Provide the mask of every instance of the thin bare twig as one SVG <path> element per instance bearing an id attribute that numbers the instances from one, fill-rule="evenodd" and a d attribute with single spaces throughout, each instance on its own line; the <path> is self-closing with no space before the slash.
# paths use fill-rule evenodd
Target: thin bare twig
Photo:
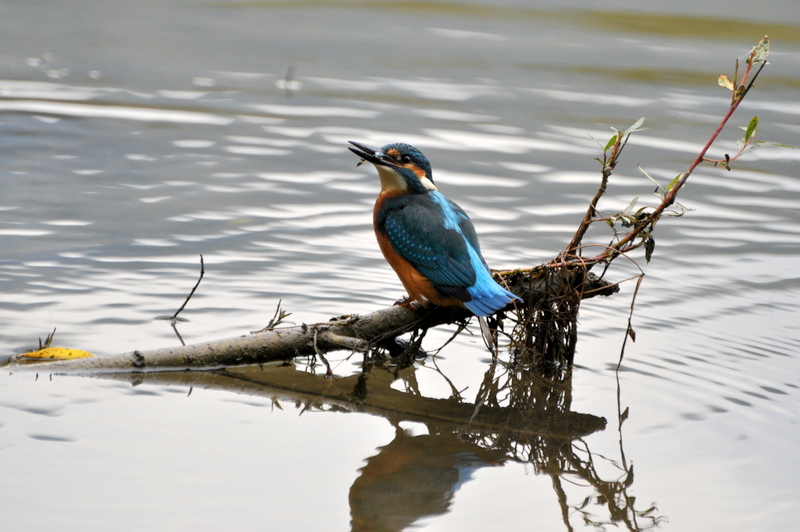
<path id="1" fill-rule="evenodd" d="M 643 118 L 638 123 L 625 132 L 617 131 L 616 134 L 609 143 L 604 151 L 602 163 L 603 164 L 601 184 L 590 204 L 584 217 L 571 241 L 565 249 L 562 255 L 577 255 L 579 247 L 586 232 L 597 214 L 597 204 L 606 191 L 609 178 L 612 175 L 622 151 L 627 144 L 631 132 L 636 130 L 643 121 Z M 609 149 L 611 150 L 610 156 Z"/>
<path id="2" fill-rule="evenodd" d="M 196 283 L 182 305 L 172 316 L 168 318 L 174 321 L 178 319 L 178 314 L 183 311 L 186 306 L 198 287 L 203 278 L 205 273 L 204 266 L 204 260 L 202 254 L 200 256 L 200 264 L 201 268 L 199 277 Z"/>
<path id="3" fill-rule="evenodd" d="M 281 308 L 282 300 L 279 300 L 277 305 L 276 310 L 273 316 L 265 327 L 260 330 L 256 331 L 251 331 L 251 334 L 255 334 L 263 332 L 275 330 L 274 329 L 285 321 L 283 320 L 293 313 L 286 312 Z"/>

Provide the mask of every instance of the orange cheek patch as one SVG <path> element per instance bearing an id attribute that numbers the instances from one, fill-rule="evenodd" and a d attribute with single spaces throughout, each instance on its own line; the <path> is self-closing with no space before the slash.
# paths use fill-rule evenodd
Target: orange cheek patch
<path id="1" fill-rule="evenodd" d="M 421 179 L 425 177 L 426 177 L 426 172 L 422 169 L 416 165 L 412 163 L 403 166 L 408 169 L 412 171 L 417 177 Z"/>

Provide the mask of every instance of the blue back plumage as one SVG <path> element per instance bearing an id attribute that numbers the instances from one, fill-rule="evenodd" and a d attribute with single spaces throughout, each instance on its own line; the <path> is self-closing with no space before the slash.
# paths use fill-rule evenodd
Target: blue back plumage
<path id="1" fill-rule="evenodd" d="M 376 220 L 386 233 L 395 251 L 414 266 L 419 272 L 431 281 L 438 291 L 444 295 L 459 299 L 474 315 L 483 316 L 493 314 L 519 298 L 506 290 L 495 282 L 481 254 L 476 232 L 466 213 L 456 204 L 435 190 L 428 190 L 423 193 L 397 196 L 387 199 Z"/>

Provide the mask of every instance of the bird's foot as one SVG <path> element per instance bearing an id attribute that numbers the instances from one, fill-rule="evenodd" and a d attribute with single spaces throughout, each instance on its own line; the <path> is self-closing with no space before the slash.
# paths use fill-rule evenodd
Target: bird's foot
<path id="1" fill-rule="evenodd" d="M 419 302 L 410 299 L 406 297 L 407 298 L 402 298 L 398 300 L 394 303 L 394 306 L 401 306 L 409 309 L 414 311 L 418 311 L 421 306 Z"/>

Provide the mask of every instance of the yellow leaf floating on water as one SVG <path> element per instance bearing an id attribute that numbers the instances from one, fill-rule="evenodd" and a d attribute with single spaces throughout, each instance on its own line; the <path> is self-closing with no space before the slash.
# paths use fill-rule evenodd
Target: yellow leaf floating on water
<path id="1" fill-rule="evenodd" d="M 49 347 L 42 349 L 22 354 L 18 357 L 50 359 L 67 360 L 93 357 L 93 355 L 85 351 L 60 347 Z"/>

